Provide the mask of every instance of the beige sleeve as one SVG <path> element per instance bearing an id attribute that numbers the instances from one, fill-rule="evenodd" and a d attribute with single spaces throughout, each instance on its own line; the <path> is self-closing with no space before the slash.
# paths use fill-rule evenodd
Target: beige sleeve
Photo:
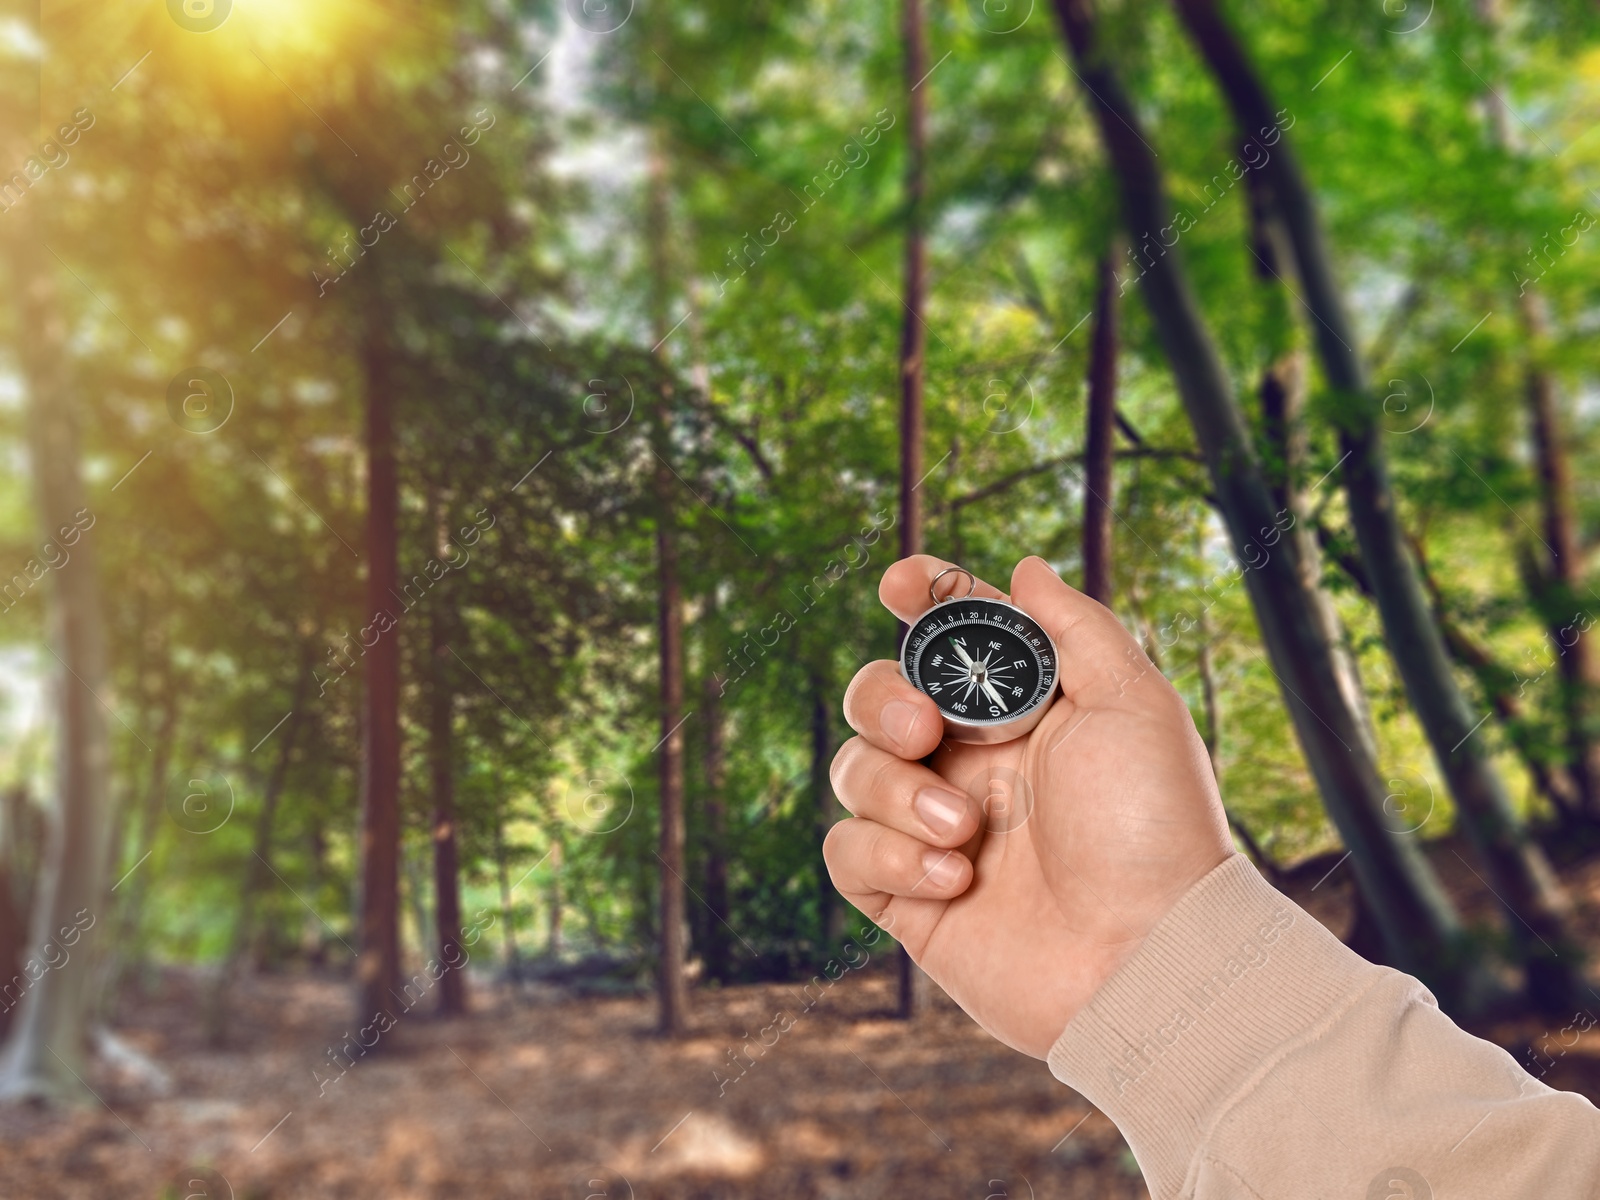
<path id="1" fill-rule="evenodd" d="M 1554 1091 L 1522 1070 L 1507 1052 L 1456 1027 L 1417 980 L 1362 959 L 1262 878 L 1246 858 L 1235 855 L 1196 884 L 1062 1033 L 1048 1055 L 1052 1074 L 1081 1093 L 1116 1123 L 1138 1159 L 1153 1197 L 1380 1200 L 1550 1200 L 1600 1196 L 1600 1111 L 1578 1094 Z"/>

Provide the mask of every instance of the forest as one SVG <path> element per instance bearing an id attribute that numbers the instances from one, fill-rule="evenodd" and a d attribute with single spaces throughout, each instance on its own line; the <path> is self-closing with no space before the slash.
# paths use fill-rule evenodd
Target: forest
<path id="1" fill-rule="evenodd" d="M 1113 611 L 1190 705 L 1241 852 L 1359 953 L 1422 978 L 1446 1011 L 1552 1085 L 1600 1099 L 1600 570 L 1600 231 L 1600 9 L 1585 0 L 1255 0 L 789 0 L 172 0 L 123 4 L 47 0 L 4 17 L 0 183 L 0 691 L 0 1195 L 38 1197 L 610 1197 L 1145 1196 L 1136 1165 L 1108 1118 L 973 1025 L 827 877 L 821 842 L 843 812 L 829 779 L 850 678 L 900 645 L 877 583 L 896 558 L 924 552 L 1001 584 L 1033 553 Z"/>

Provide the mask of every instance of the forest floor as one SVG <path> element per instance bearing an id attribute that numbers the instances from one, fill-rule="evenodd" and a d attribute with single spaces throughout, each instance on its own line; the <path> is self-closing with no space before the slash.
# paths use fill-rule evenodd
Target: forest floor
<path id="1" fill-rule="evenodd" d="M 0 1200 L 51 1198 L 181 1200 L 423 1200 L 470 1195 L 476 1200 L 564 1198 L 828 1198 L 1134 1198 L 1146 1195 L 1131 1155 L 1110 1121 L 1036 1063 L 994 1042 L 933 988 L 927 1010 L 912 1024 L 891 1019 L 891 956 L 876 951 L 831 988 L 804 995 L 799 984 L 761 984 L 692 993 L 693 1035 L 672 1043 L 653 1036 L 654 1003 L 647 997 L 580 998 L 479 985 L 472 1016 L 448 1021 L 407 1017 L 342 1074 L 327 1052 L 354 1036 L 347 982 L 303 975 L 261 976 L 240 987 L 228 1048 L 207 1047 L 197 1017 L 204 979 L 192 971 L 167 971 L 150 994 L 123 1006 L 118 1035 L 172 1074 L 165 1094 L 100 1062 L 90 1078 L 100 1102 L 70 1114 L 0 1107 Z M 1600 1027 L 1563 1049 L 1554 1036 L 1571 1018 L 1527 1017 L 1480 1030 L 1524 1059 L 1528 1045 L 1548 1046 L 1546 1082 L 1600 1099 Z M 1349 922 L 1347 865 L 1319 883 L 1331 860 L 1296 871 L 1285 888 L 1339 934 Z M 1494 902 L 1445 842 L 1430 848 L 1445 882 L 1469 911 Z M 1583 923 L 1600 960 L 1600 858 L 1562 870 L 1588 908 Z"/>

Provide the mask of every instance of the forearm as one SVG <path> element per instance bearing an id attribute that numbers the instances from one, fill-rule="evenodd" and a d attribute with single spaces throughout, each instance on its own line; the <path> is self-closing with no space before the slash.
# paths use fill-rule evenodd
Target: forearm
<path id="1" fill-rule="evenodd" d="M 1581 1095 L 1553 1091 L 1521 1070 L 1506 1052 L 1455 1027 L 1415 979 L 1363 961 L 1236 856 L 1198 882 L 1058 1039 L 1048 1058 L 1053 1074 L 1085 1095 L 1117 1123 L 1140 1161 L 1153 1197 L 1427 1196 L 1564 1197 L 1600 1194 L 1600 1113 Z"/>

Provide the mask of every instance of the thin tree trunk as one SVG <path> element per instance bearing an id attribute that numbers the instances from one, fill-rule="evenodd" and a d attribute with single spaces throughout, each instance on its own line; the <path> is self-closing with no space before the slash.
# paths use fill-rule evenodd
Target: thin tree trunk
<path id="1" fill-rule="evenodd" d="M 1139 131 L 1139 116 L 1099 45 L 1096 21 L 1090 0 L 1055 0 L 1077 70 L 1089 91 L 1100 133 L 1122 191 L 1128 227 L 1143 266 L 1142 291 L 1208 465 L 1217 503 L 1229 529 L 1264 639 L 1298 735 L 1329 812 L 1349 848 L 1361 888 L 1382 916 L 1389 961 L 1427 980 L 1444 1003 L 1459 1010 L 1480 1000 L 1466 976 L 1476 968 L 1459 958 L 1461 929 L 1458 917 L 1417 846 L 1384 826 L 1384 787 L 1373 758 L 1366 751 L 1358 717 L 1343 691 L 1292 538 L 1275 538 L 1275 506 L 1215 344 L 1201 316 L 1175 246 L 1159 236 L 1175 226 L 1157 159 Z"/>
<path id="2" fill-rule="evenodd" d="M 1522 759 L 1538 792 L 1548 800 L 1561 820 L 1570 824 L 1578 821 L 1578 809 L 1582 802 L 1582 793 L 1572 775 L 1562 763 L 1549 763 L 1527 734 L 1525 727 L 1527 715 L 1519 696 L 1507 683 L 1515 674 L 1496 662 L 1488 649 L 1471 636 L 1449 612 L 1437 583 L 1429 570 L 1425 553 L 1414 541 L 1413 547 L 1434 614 L 1453 659 L 1473 673 L 1483 688 L 1507 737 Z"/>
<path id="3" fill-rule="evenodd" d="M 1554 377 L 1539 358 L 1550 333 L 1543 299 L 1528 284 L 1519 304 L 1530 358 L 1526 370 L 1525 394 L 1539 479 L 1546 557 L 1539 573 L 1538 606 L 1546 615 L 1553 651 L 1559 659 L 1571 770 L 1590 820 L 1600 819 L 1600 661 L 1585 617 L 1584 554 L 1579 534 L 1570 458 L 1558 405 Z"/>
<path id="4" fill-rule="evenodd" d="M 1508 737 L 1526 766 L 1537 790 L 1548 799 L 1562 820 L 1570 824 L 1578 821 L 1581 793 L 1564 764 L 1546 762 L 1539 739 L 1530 735 L 1519 693 L 1510 688 L 1517 678 L 1516 672 L 1495 660 L 1489 649 L 1472 637 L 1449 610 L 1439 586 L 1430 571 L 1424 546 L 1413 536 L 1410 545 L 1436 621 L 1452 659 L 1470 671 L 1481 685 Z M 1371 600 L 1372 592 L 1363 564 L 1350 552 L 1335 552 L 1333 560 L 1364 596 Z M 1325 527 L 1318 526 L 1318 542 L 1326 549 L 1332 542 Z"/>
<path id="5" fill-rule="evenodd" d="M 440 979 L 436 1013 L 442 1016 L 459 1016 L 467 1009 L 464 974 L 465 950 L 461 943 L 462 927 L 454 781 L 454 688 L 445 611 L 437 602 L 430 613 L 431 683 L 429 702 L 429 761 L 433 799 L 432 832 L 436 933 L 443 973 Z M 444 524 L 441 510 L 437 523 Z"/>
<path id="6" fill-rule="evenodd" d="M 310 816 L 311 826 L 307 835 L 308 881 L 310 895 L 314 897 L 320 894 L 327 880 L 327 840 L 322 817 L 313 810 Z M 328 950 L 327 932 L 319 918 L 308 912 L 302 926 L 301 944 L 308 947 L 306 954 L 309 965 L 319 969 L 326 965 Z"/>
<path id="7" fill-rule="evenodd" d="M 1221 726 L 1220 695 L 1216 683 L 1212 653 L 1213 635 L 1207 610 L 1202 609 L 1198 619 L 1197 631 L 1199 638 L 1196 656 L 1197 670 L 1201 684 L 1202 706 L 1205 719 L 1203 739 L 1214 774 L 1220 789 L 1222 780 L 1220 748 Z M 1276 885 L 1282 881 L 1282 871 L 1276 861 L 1266 852 L 1248 826 L 1231 807 L 1225 804 L 1225 814 L 1229 825 L 1249 855 L 1270 881 Z"/>
<path id="8" fill-rule="evenodd" d="M 1284 133 L 1260 168 L 1270 183 L 1274 210 L 1283 221 L 1324 372 L 1331 386 L 1346 399 L 1339 421 L 1345 486 L 1353 529 L 1372 585 L 1392 657 L 1454 798 L 1461 823 L 1486 868 L 1527 972 L 1528 991 L 1537 1004 L 1560 1008 L 1581 993 L 1580 956 L 1565 927 L 1570 904 L 1543 854 L 1516 817 L 1483 738 L 1473 737 L 1482 721 L 1468 705 L 1452 673 L 1444 643 L 1407 549 L 1387 468 L 1375 403 L 1354 345 L 1357 340 L 1338 289 L 1316 207 Z M 1178 11 L 1215 75 L 1245 137 L 1279 128 L 1273 105 L 1243 49 L 1211 0 L 1175 0 Z"/>
<path id="9" fill-rule="evenodd" d="M 520 954 L 514 931 L 514 918 L 508 869 L 507 853 L 504 838 L 503 817 L 497 801 L 493 834 L 493 844 L 502 916 L 501 925 L 506 958 L 506 976 L 514 985 L 520 977 L 521 967 Z"/>
<path id="10" fill-rule="evenodd" d="M 926 340 L 923 314 L 926 290 L 926 248 L 925 235 L 927 94 L 924 90 L 928 55 L 922 0 L 902 0 L 902 25 L 904 82 L 907 89 L 905 203 L 906 229 L 902 327 L 899 358 L 900 400 L 900 557 L 922 553 L 923 542 L 921 486 L 924 456 L 923 400 Z M 902 945 L 897 951 L 898 989 L 897 1016 L 907 1020 L 915 1016 L 924 987 L 918 969 Z M 899 627 L 898 640 L 903 641 L 907 627 Z"/>
<path id="11" fill-rule="evenodd" d="M 722 686 L 714 672 L 707 671 L 703 689 L 706 729 L 704 752 L 706 847 L 705 873 L 706 903 L 712 918 L 708 923 L 704 957 L 707 978 L 726 984 L 730 975 L 728 924 L 729 919 L 726 811 L 724 791 L 726 784 L 725 717 L 720 694 Z M 715 597 L 713 591 L 708 600 L 714 616 Z M 710 620 L 707 627 L 715 628 L 715 620 Z"/>
<path id="12" fill-rule="evenodd" d="M 1553 651 L 1559 660 L 1569 768 L 1561 771 L 1575 786 L 1587 820 L 1600 819 L 1600 661 L 1584 617 L 1584 552 L 1580 538 L 1570 457 L 1562 425 L 1554 376 L 1543 359 L 1550 332 L 1547 308 L 1534 280 L 1519 286 L 1519 313 L 1527 358 L 1524 391 L 1539 482 L 1546 557 L 1530 583 L 1534 601 L 1546 620 Z M 1489 86 L 1484 97 L 1496 142 L 1509 155 L 1517 152 L 1507 108 L 1499 92 Z M 1497 0 L 1478 0 L 1478 17 L 1495 34 L 1502 18 Z M 1576 815 L 1558 794 L 1559 784 L 1543 789 L 1569 826 L 1576 823 Z"/>
<path id="13" fill-rule="evenodd" d="M 180 705 L 176 690 L 169 679 L 160 702 L 161 714 L 155 732 L 155 741 L 140 807 L 132 865 L 134 872 L 129 880 L 119 916 L 116 944 L 112 952 L 116 960 L 105 976 L 105 993 L 110 996 L 119 996 L 132 967 L 140 962 L 144 953 L 142 920 L 146 914 L 146 902 L 151 880 L 155 874 L 138 867 L 152 853 L 163 810 L 167 778 L 176 741 Z"/>
<path id="14" fill-rule="evenodd" d="M 1113 238 L 1098 265 L 1099 278 L 1088 368 L 1084 508 L 1082 542 L 1084 593 L 1109 607 L 1112 597 L 1112 557 L 1115 419 L 1119 329 L 1119 298 L 1114 265 L 1120 254 L 1120 238 Z"/>
<path id="15" fill-rule="evenodd" d="M 426 853 L 415 853 L 409 848 L 402 845 L 402 901 L 411 907 L 411 918 L 418 937 L 419 950 L 424 961 L 437 958 L 438 950 L 433 944 L 434 924 L 429 915 L 427 879 L 430 865 L 425 861 Z M 405 980 L 395 999 L 408 1012 L 408 1001 L 415 1003 L 411 998 L 410 980 Z"/>
<path id="16" fill-rule="evenodd" d="M 658 857 L 660 861 L 658 996 L 658 1032 L 676 1038 L 687 1032 L 687 993 L 685 983 L 687 948 L 684 877 L 685 816 L 684 811 L 684 673 L 677 519 L 678 484 L 669 462 L 673 452 L 670 432 L 674 397 L 663 358 L 661 394 L 653 430 L 655 518 L 658 579 L 658 627 L 661 739 L 658 751 L 660 820 Z M 651 156 L 648 226 L 651 248 L 653 326 L 659 349 L 670 331 L 667 312 L 670 272 L 668 256 L 667 164 L 659 143 Z"/>
<path id="17" fill-rule="evenodd" d="M 817 676 L 812 677 L 811 752 L 810 784 L 815 806 L 816 852 L 819 874 L 819 925 L 825 946 L 831 950 L 844 936 L 844 911 L 823 864 L 821 847 L 829 831 L 838 818 L 840 809 L 832 788 L 830 766 L 835 749 L 828 699 L 829 690 Z"/>
<path id="18" fill-rule="evenodd" d="M 110 749 L 104 705 L 110 705 L 106 635 L 99 594 L 96 540 L 102 533 L 78 538 L 70 561 L 51 573 L 44 584 L 49 623 L 48 650 L 60 668 L 53 685 L 56 717 L 56 803 L 32 918 L 31 949 L 45 963 L 44 949 L 68 929 L 105 918 Z M 27 432 L 36 511 L 42 538 L 53 542 L 90 513 L 81 472 L 77 404 L 70 391 L 66 322 L 60 310 L 52 270 L 44 256 L 40 226 L 19 228 L 11 248 L 20 332 L 16 346 L 28 395 Z M 86 1099 L 87 1022 L 93 1007 L 95 934 L 81 933 L 68 961 L 30 980 L 0 1059 L 0 1098 Z M 34 200 L 17 219 L 32 222 L 39 208 Z"/>
<path id="19" fill-rule="evenodd" d="M 659 581 L 659 629 L 661 737 L 659 756 L 661 893 L 660 897 L 659 1032 L 670 1037 L 681 1036 L 687 1028 L 685 905 L 683 881 L 685 833 L 683 803 L 683 677 L 681 600 L 672 479 L 658 471 L 658 515 L 657 546 Z"/>
<path id="20" fill-rule="evenodd" d="M 23 804 L 18 798 L 27 795 L 19 783 L 0 798 L 0 1039 L 4 1038 L 12 1023 L 16 1002 L 27 982 L 24 970 L 24 954 L 28 944 L 27 911 L 20 875 L 20 856 L 17 852 L 21 832 L 19 816 Z"/>
<path id="21" fill-rule="evenodd" d="M 397 1016 L 395 998 L 400 984 L 399 917 L 400 656 L 398 634 L 391 611 L 398 579 L 398 489 L 393 422 L 393 392 L 386 346 L 375 334 L 365 348 L 367 475 L 367 556 L 366 620 L 377 634 L 377 642 L 367 649 L 363 725 L 360 928 L 360 953 L 357 965 L 359 1019 L 366 1025 L 378 1012 Z"/>
<path id="22" fill-rule="evenodd" d="M 554 834 L 550 855 L 551 874 L 547 900 L 548 908 L 547 931 L 547 956 L 553 960 L 559 959 L 565 948 L 564 927 L 564 900 L 561 884 L 561 869 L 565 860 L 564 844 L 559 835 Z"/>
<path id="23" fill-rule="evenodd" d="M 266 888 L 270 869 L 272 835 L 279 801 L 286 783 L 293 755 L 305 718 L 305 708 L 314 659 L 309 647 L 303 644 L 291 702 L 291 715 L 283 729 L 273 769 L 266 783 L 256 824 L 251 858 L 246 864 L 238 911 L 226 955 L 203 1007 L 202 1022 L 207 1040 L 214 1047 L 226 1042 L 230 994 L 246 961 L 256 958 L 253 949 L 256 902 Z"/>

